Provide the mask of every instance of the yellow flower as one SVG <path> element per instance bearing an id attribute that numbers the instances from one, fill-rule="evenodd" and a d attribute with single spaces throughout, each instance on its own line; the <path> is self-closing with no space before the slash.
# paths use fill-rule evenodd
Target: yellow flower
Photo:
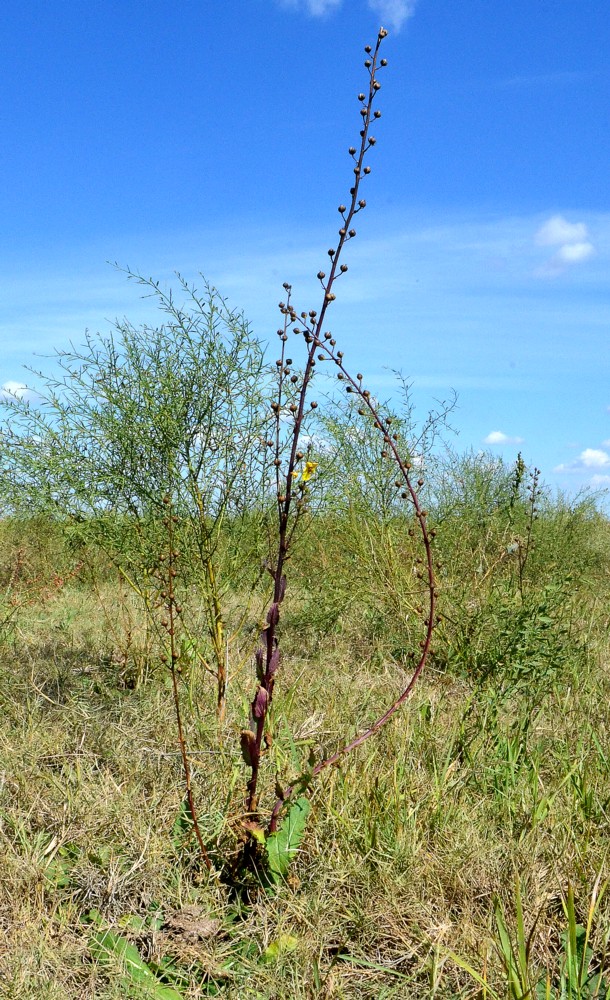
<path id="1" fill-rule="evenodd" d="M 299 472 L 297 470 L 293 470 L 291 473 L 291 475 L 293 478 L 297 478 L 299 476 Z"/>
<path id="2" fill-rule="evenodd" d="M 313 476 L 318 466 L 318 463 L 311 461 L 307 461 L 305 464 L 305 468 L 302 474 L 302 480 L 305 482 L 309 481 Z"/>

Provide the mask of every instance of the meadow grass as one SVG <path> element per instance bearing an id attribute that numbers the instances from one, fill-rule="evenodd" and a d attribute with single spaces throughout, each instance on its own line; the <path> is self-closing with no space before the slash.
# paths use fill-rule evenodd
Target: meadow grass
<path id="1" fill-rule="evenodd" d="M 379 735 L 322 775 L 312 792 L 307 832 L 285 883 L 241 900 L 222 873 L 239 849 L 244 790 L 239 738 L 251 697 L 251 666 L 266 582 L 256 600 L 227 584 L 227 606 L 239 627 L 231 656 L 226 719 L 218 733 L 213 679 L 186 658 L 181 676 L 183 711 L 199 816 L 214 867 L 209 877 L 180 820 L 184 788 L 173 715 L 170 679 L 159 660 L 160 644 L 137 602 L 99 555 L 67 544 L 49 522 L 2 524 L 2 641 L 0 651 L 0 842 L 0 985 L 6 998 L 97 998 L 183 996 L 335 998 L 516 996 L 504 963 L 498 917 L 518 948 L 518 900 L 522 901 L 528 976 L 558 991 L 565 958 L 566 902 L 573 893 L 575 922 L 586 926 L 597 878 L 607 878 L 610 795 L 608 624 L 609 589 L 608 522 L 591 504 L 548 503 L 535 525 L 535 543 L 521 578 L 510 545 L 519 528 L 496 509 L 481 519 L 439 511 L 438 548 L 441 619 L 429 668 L 409 701 Z M 349 512 L 320 518 L 295 549 L 281 627 L 285 664 L 272 712 L 273 747 L 263 766 L 273 788 L 273 767 L 289 780 L 310 750 L 326 755 L 372 722 L 404 687 L 410 670 L 412 543 L 399 519 L 350 518 Z M 602 892 L 591 917 L 589 969 L 603 972 L 609 965 L 610 906 Z M 100 928 L 121 934 L 155 973 L 153 979 L 132 977 L 116 949 L 99 950 Z M 607 996 L 597 988 L 569 996 Z"/>

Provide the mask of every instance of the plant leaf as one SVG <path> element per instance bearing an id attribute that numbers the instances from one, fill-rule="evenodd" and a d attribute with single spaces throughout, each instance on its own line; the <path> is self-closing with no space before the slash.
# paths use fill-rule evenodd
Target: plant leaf
<path id="1" fill-rule="evenodd" d="M 177 851 L 181 850 L 193 831 L 193 819 L 188 796 L 185 796 L 181 804 L 172 827 L 171 838 L 172 844 Z"/>
<path id="2" fill-rule="evenodd" d="M 288 811 L 279 830 L 268 837 L 266 843 L 267 859 L 272 880 L 277 883 L 283 879 L 287 873 L 291 862 L 297 852 L 304 835 L 308 815 L 311 807 L 308 799 L 304 795 L 295 801 Z"/>
<path id="3" fill-rule="evenodd" d="M 270 944 L 262 954 L 261 959 L 263 963 L 270 964 L 276 961 L 281 955 L 295 950 L 298 944 L 298 938 L 288 934 L 283 934 L 275 941 Z"/>
<path id="4" fill-rule="evenodd" d="M 102 964 L 107 964 L 112 961 L 118 961 L 124 968 L 132 983 L 144 984 L 152 1000 L 183 1000 L 182 995 L 172 988 L 162 985 L 141 957 L 136 947 L 125 938 L 110 929 L 94 932 L 89 941 L 89 949 L 93 957 Z"/>

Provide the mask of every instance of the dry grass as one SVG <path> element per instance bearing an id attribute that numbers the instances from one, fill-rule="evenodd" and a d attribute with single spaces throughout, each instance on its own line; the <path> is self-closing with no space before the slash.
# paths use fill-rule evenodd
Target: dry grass
<path id="1" fill-rule="evenodd" d="M 108 578 L 94 587 L 60 567 L 64 583 L 48 588 L 60 552 L 51 546 L 45 563 L 6 590 L 14 612 L 4 629 L 0 666 L 0 929 L 0 993 L 10 999 L 81 1000 L 155 996 L 126 976 L 119 960 L 100 961 L 91 950 L 93 912 L 135 944 L 146 961 L 172 954 L 183 977 L 180 995 L 267 998 L 462 997 L 478 995 L 476 983 L 450 958 L 455 951 L 505 989 L 494 943 L 493 900 L 502 899 L 509 922 L 514 913 L 516 879 L 520 880 L 528 928 L 534 924 L 532 964 L 557 970 L 566 888 L 573 884 L 580 918 L 584 922 L 595 878 L 606 869 L 610 823 L 610 760 L 607 710 L 610 688 L 603 596 L 598 575 L 594 599 L 582 599 L 579 625 L 589 650 L 565 662 L 534 700 L 526 689 L 503 694 L 494 679 L 479 683 L 435 664 L 404 711 L 380 735 L 319 781 L 303 849 L 286 885 L 246 907 L 235 900 L 219 875 L 219 860 L 236 846 L 236 819 L 244 796 L 239 737 L 252 687 L 247 671 L 234 678 L 229 713 L 220 742 L 213 714 L 214 691 L 204 676 L 190 676 L 184 702 L 202 826 L 211 843 L 217 870 L 208 879 L 192 846 L 177 850 L 171 832 L 184 794 L 168 679 L 157 669 L 134 688 L 128 667 L 141 657 L 154 664 L 154 648 L 136 609 Z M 317 608 L 302 580 L 286 608 L 286 663 L 274 706 L 274 759 L 289 776 L 291 744 L 286 717 L 300 753 L 332 747 L 370 721 L 400 688 L 406 671 L 381 642 L 371 655 L 361 610 L 347 608 L 342 619 L 307 621 L 307 608 Z M 610 929 L 608 902 L 602 900 L 595 918 L 594 949 L 601 962 Z M 204 931 L 167 930 L 169 916 L 186 912 L 203 922 Z M 157 930 L 133 922 L 158 910 L 167 924 Z M 354 654 L 359 621 L 362 655 Z"/>

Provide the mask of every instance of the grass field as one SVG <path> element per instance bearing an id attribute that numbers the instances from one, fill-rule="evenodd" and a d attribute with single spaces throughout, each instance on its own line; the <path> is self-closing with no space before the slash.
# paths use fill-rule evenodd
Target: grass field
<path id="1" fill-rule="evenodd" d="M 181 811 L 184 789 L 169 674 L 160 661 L 159 638 L 137 599 L 99 552 L 88 551 L 48 522 L 3 522 L 1 551 L 0 782 L 0 995 L 11 999 L 226 998 L 610 997 L 610 896 L 606 893 L 610 823 L 610 641 L 610 524 L 592 503 L 545 500 L 534 523 L 526 502 L 517 514 L 489 490 L 470 495 L 463 484 L 429 515 L 435 523 L 441 617 L 431 662 L 409 702 L 376 737 L 322 775 L 312 789 L 308 826 L 287 878 L 273 890 L 241 896 L 229 873 L 240 843 L 245 781 L 239 738 L 254 690 L 253 655 L 268 587 L 264 580 L 248 595 L 226 567 L 221 586 L 231 632 L 226 720 L 216 725 L 214 684 L 185 645 L 181 658 L 181 700 L 199 818 L 213 865 L 208 875 Z M 273 771 L 288 779 L 310 751 L 327 754 L 372 722 L 406 685 L 414 642 L 412 542 L 400 518 L 375 519 L 350 510 L 335 518 L 323 517 L 304 535 L 291 562 L 281 625 L 284 665 L 275 692 L 262 812 L 273 806 Z M 196 631 L 198 590 L 192 582 L 185 586 Z"/>

